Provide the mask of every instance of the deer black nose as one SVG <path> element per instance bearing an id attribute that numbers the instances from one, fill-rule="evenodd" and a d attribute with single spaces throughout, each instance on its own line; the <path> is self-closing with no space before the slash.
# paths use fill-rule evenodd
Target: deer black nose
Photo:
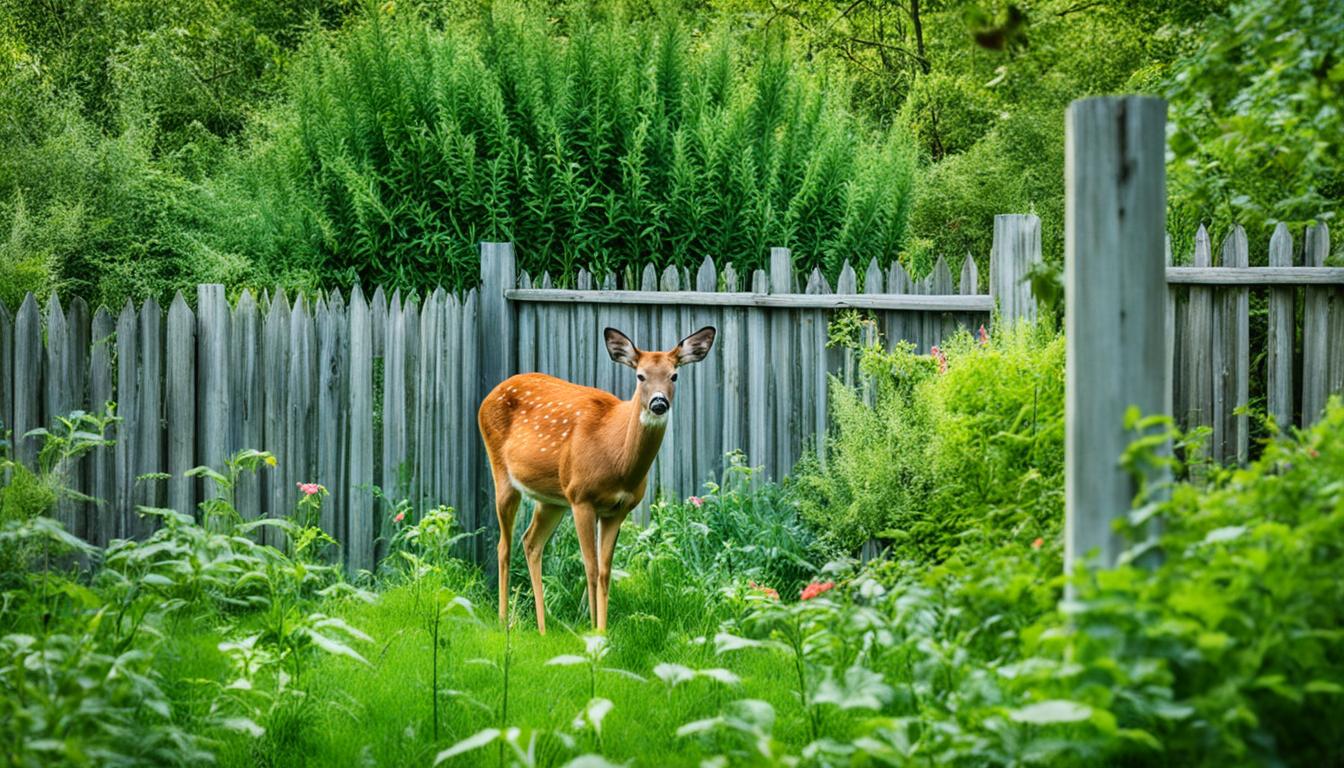
<path id="1" fill-rule="evenodd" d="M 666 413 L 670 408 L 670 403 L 665 396 L 658 395 L 651 399 L 649 406 L 650 411 L 655 415 L 660 416 Z"/>

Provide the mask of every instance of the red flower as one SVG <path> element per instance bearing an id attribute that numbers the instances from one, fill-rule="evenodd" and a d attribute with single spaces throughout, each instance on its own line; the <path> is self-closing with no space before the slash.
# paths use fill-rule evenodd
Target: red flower
<path id="1" fill-rule="evenodd" d="M 314 483 L 296 483 L 296 485 L 306 496 L 311 496 L 324 490 L 320 484 Z"/>
<path id="2" fill-rule="evenodd" d="M 810 600 L 836 587 L 832 580 L 825 582 L 814 582 L 809 584 L 802 590 L 801 597 L 802 600 Z"/>
<path id="3" fill-rule="evenodd" d="M 978 336 L 980 345 L 982 346 L 988 346 L 989 340 L 989 336 L 983 323 L 979 328 Z"/>
<path id="4" fill-rule="evenodd" d="M 1031 544 L 1032 550 L 1039 550 L 1043 544 L 1043 537 L 1037 537 Z"/>
<path id="5" fill-rule="evenodd" d="M 930 348 L 930 355 L 938 362 L 938 372 L 942 374 L 947 372 L 947 360 L 945 355 L 938 346 L 935 345 Z"/>
<path id="6" fill-rule="evenodd" d="M 403 511 L 397 514 L 394 518 L 394 522 L 400 523 L 404 520 L 405 516 L 405 512 Z"/>
<path id="7" fill-rule="evenodd" d="M 749 581 L 750 588 L 761 593 L 769 599 L 777 601 L 780 599 L 779 593 L 774 589 L 770 587 L 758 584 L 753 581 Z"/>
<path id="8" fill-rule="evenodd" d="M 697 508 L 701 508 L 703 504 L 703 500 L 699 497 L 693 495 L 688 498 L 688 502 Z"/>

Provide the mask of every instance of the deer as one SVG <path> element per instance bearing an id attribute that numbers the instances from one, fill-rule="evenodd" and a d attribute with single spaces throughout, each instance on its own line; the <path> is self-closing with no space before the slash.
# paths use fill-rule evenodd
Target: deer
<path id="1" fill-rule="evenodd" d="M 679 368 L 705 359 L 717 332 L 709 325 L 681 340 L 669 351 L 640 350 L 624 333 L 609 327 L 604 330 L 605 347 L 612 361 L 634 370 L 636 382 L 632 397 L 624 401 L 607 392 L 539 373 L 520 373 L 501 382 L 484 398 L 478 412 L 478 423 L 491 468 L 499 527 L 498 560 L 499 617 L 502 624 L 508 621 L 509 569 L 516 513 L 524 494 L 535 501 L 534 513 L 522 542 L 534 597 L 538 633 L 545 635 L 542 553 L 567 509 L 572 510 L 585 571 L 590 618 L 599 633 L 605 632 L 612 560 L 621 524 L 644 497 L 649 470 L 661 446 L 675 394 Z"/>

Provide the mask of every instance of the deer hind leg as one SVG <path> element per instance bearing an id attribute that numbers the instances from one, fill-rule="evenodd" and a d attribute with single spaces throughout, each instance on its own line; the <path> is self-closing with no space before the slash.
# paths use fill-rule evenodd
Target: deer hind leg
<path id="1" fill-rule="evenodd" d="M 565 508 L 561 506 L 537 503 L 532 519 L 523 539 L 524 551 L 534 595 L 537 625 L 540 634 L 545 634 L 545 619 L 542 574 L 542 555 L 547 544 L 564 514 Z"/>
<path id="2" fill-rule="evenodd" d="M 597 585 L 597 628 L 604 631 L 607 625 L 609 588 L 614 551 L 621 525 L 626 515 L 621 515 L 602 518 L 600 528 L 599 567 Z"/>
<path id="3" fill-rule="evenodd" d="M 597 598 L 597 579 L 598 573 L 596 539 L 596 514 L 592 505 L 574 505 L 573 510 L 576 529 L 587 581 L 587 591 L 590 615 L 594 623 L 594 627 L 598 627 Z"/>
<path id="4" fill-rule="evenodd" d="M 507 473 L 496 472 L 496 508 L 499 526 L 498 561 L 499 612 L 501 624 L 507 623 L 508 613 L 509 567 L 513 534 L 517 510 L 521 499 L 520 493 L 508 480 Z"/>

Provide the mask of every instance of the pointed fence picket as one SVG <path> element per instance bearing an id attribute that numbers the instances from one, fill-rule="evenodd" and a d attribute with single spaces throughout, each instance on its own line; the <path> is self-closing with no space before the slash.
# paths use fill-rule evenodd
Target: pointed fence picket
<path id="1" fill-rule="evenodd" d="M 43 310 L 31 295 L 14 311 L 0 304 L 0 419 L 13 436 L 14 456 L 32 466 L 39 442 L 22 436 L 65 412 L 117 402 L 116 444 L 93 452 L 72 476 L 77 489 L 104 502 L 62 506 L 57 512 L 73 531 L 97 544 L 153 530 L 136 506 L 165 506 L 188 512 L 216 488 L 183 474 L 197 464 L 222 469 L 225 458 L 246 447 L 272 451 L 278 464 L 241 478 L 233 494 L 246 519 L 290 515 L 301 495 L 296 483 L 318 482 L 328 489 L 318 523 L 341 543 L 340 553 L 350 570 L 374 568 L 396 526 L 391 505 L 377 502 L 372 489 L 412 501 L 412 518 L 442 503 L 454 507 L 464 528 L 486 532 L 463 548 L 477 558 L 493 558 L 495 526 L 491 480 L 475 422 L 476 407 L 489 389 L 512 373 L 535 370 L 628 398 L 634 375 L 607 359 L 602 329 L 618 327 L 642 347 L 665 349 L 706 324 L 719 329 L 710 357 L 683 372 L 671 425 L 635 519 L 647 523 L 655 494 L 692 495 L 725 470 L 724 454 L 741 449 L 762 478 L 781 478 L 806 451 L 824 463 L 833 381 L 868 388 L 852 351 L 829 344 L 829 323 L 840 311 L 859 311 L 864 342 L 909 342 L 922 354 L 963 328 L 972 333 L 992 321 L 990 309 L 1009 292 L 1016 317 L 1035 316 L 1021 278 L 1039 259 L 1039 223 L 1031 216 L 999 217 L 991 266 L 991 295 L 980 294 L 980 273 L 968 255 L 955 273 L 943 258 L 917 282 L 898 264 L 843 264 L 834 288 L 820 272 L 794 276 L 788 249 L 771 249 L 769 269 L 743 274 L 708 257 L 694 270 L 649 265 L 620 275 L 579 273 L 570 288 L 557 288 L 551 275 L 516 274 L 511 244 L 482 244 L 482 285 L 463 294 L 341 291 L 315 296 L 243 292 L 230 302 L 221 285 L 200 285 L 193 306 L 179 294 L 165 311 L 154 300 L 112 311 L 49 297 Z M 1309 424 L 1344 377 L 1344 270 L 1322 267 L 1329 240 L 1324 225 L 1307 231 L 1302 265 L 1294 267 L 1292 238 L 1286 226 L 1275 231 L 1266 268 L 1249 268 L 1245 233 L 1230 231 L 1216 254 L 1207 231 L 1198 232 L 1190 267 L 1168 267 L 1167 320 L 1174 410 L 1182 426 L 1208 426 L 1211 458 L 1244 462 L 1252 441 L 1244 407 L 1252 379 L 1263 377 L 1267 409 L 1280 424 Z M 1268 293 L 1268 347 L 1264 369 L 1251 370 L 1248 298 L 1260 290 Z M 283 543 L 277 531 L 265 530 L 263 540 Z M 1300 330 L 1292 316 L 1299 305 L 1305 314 Z"/>

